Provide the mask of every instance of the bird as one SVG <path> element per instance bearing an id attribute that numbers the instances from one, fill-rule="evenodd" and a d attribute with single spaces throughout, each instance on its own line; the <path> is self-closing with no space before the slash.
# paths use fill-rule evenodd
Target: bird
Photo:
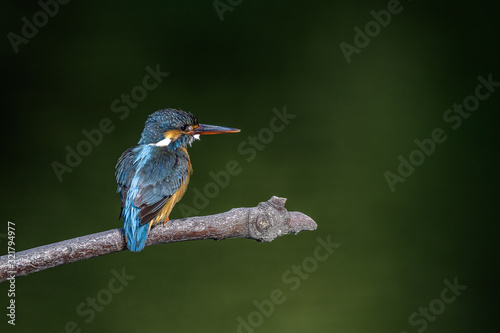
<path id="1" fill-rule="evenodd" d="M 117 161 L 115 174 L 117 183 L 117 190 L 120 194 L 121 209 L 120 217 L 123 221 L 127 247 L 131 252 L 139 252 L 144 248 L 148 234 L 152 226 L 161 222 L 166 223 L 174 206 L 183 196 L 187 188 L 193 170 L 187 148 L 196 140 L 200 140 L 200 135 L 204 135 L 240 132 L 240 129 L 212 125 L 200 124 L 195 116 L 191 113 L 176 109 L 169 108 L 159 110 L 151 114 L 147 119 L 140 139 L 137 145 L 126 150 Z"/>

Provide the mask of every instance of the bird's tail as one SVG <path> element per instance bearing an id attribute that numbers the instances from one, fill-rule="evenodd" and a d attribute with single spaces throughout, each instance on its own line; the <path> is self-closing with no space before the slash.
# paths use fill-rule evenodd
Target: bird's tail
<path id="1" fill-rule="evenodd" d="M 133 252 L 138 252 L 142 250 L 145 246 L 149 231 L 150 227 L 150 223 L 148 223 L 141 225 L 138 217 L 138 213 L 139 209 L 135 207 L 131 207 L 133 211 L 128 214 L 124 214 L 123 218 L 124 222 L 124 229 L 126 237 L 128 249 Z"/>

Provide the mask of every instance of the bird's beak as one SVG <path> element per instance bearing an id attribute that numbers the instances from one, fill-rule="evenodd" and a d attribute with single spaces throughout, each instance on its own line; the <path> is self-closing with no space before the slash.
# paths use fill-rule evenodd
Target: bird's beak
<path id="1" fill-rule="evenodd" d="M 195 129 L 193 134 L 198 135 L 200 134 L 205 135 L 221 134 L 226 133 L 235 133 L 240 132 L 240 129 L 226 127 L 211 125 L 203 124 L 199 124 L 199 126 Z"/>

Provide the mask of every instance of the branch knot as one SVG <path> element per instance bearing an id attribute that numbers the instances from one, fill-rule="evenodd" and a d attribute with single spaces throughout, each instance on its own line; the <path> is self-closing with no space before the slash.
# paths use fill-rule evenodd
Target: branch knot
<path id="1" fill-rule="evenodd" d="M 249 226 L 251 238 L 256 239 L 261 242 L 269 242 L 280 236 L 290 233 L 291 231 L 287 225 L 287 221 L 289 220 L 289 213 L 285 208 L 286 199 L 274 196 L 267 201 L 259 203 L 251 212 L 251 222 Z"/>

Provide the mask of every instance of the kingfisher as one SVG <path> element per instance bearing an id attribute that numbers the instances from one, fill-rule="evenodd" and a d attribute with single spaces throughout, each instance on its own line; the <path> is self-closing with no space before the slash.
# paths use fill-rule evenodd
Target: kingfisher
<path id="1" fill-rule="evenodd" d="M 139 252 L 144 248 L 149 231 L 152 226 L 160 222 L 166 223 L 174 206 L 183 196 L 187 188 L 193 170 L 187 150 L 187 146 L 200 139 L 200 135 L 230 133 L 237 133 L 239 129 L 203 124 L 199 124 L 198 119 L 191 113 L 175 109 L 162 109 L 151 114 L 145 122 L 145 126 L 137 146 L 128 149 L 121 155 L 116 166 L 117 193 L 120 192 L 121 210 L 120 217 L 123 221 L 128 249 L 133 252 Z"/>

